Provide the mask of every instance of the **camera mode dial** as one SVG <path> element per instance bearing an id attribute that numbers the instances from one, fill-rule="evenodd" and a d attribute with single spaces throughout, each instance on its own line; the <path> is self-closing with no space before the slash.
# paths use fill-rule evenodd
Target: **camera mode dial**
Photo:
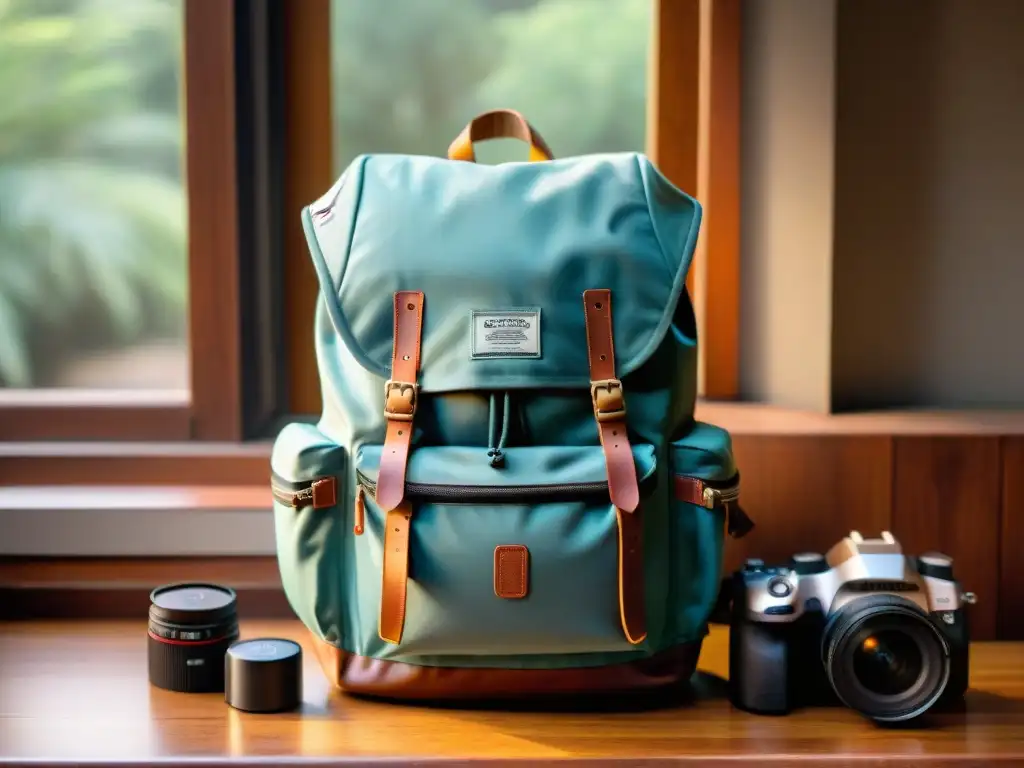
<path id="1" fill-rule="evenodd" d="M 949 581 L 953 581 L 953 562 L 951 557 L 945 554 L 937 552 L 928 552 L 917 557 L 918 572 L 923 576 L 935 578 Z"/>
<path id="2" fill-rule="evenodd" d="M 829 567 L 824 556 L 820 553 L 814 552 L 804 552 L 796 554 L 791 557 L 790 566 L 797 575 L 810 575 L 827 572 Z"/>

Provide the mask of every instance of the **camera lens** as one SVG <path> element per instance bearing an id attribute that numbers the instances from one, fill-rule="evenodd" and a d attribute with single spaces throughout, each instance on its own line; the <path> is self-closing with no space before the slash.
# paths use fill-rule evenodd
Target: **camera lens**
<path id="1" fill-rule="evenodd" d="M 920 678 L 924 663 L 920 648 L 912 636 L 899 630 L 884 630 L 878 633 L 867 635 L 855 649 L 853 659 L 853 670 L 859 682 L 871 692 L 883 696 L 896 696 L 909 690 Z"/>
<path id="2" fill-rule="evenodd" d="M 909 720 L 924 713 L 940 698 L 949 680 L 950 672 L 949 648 L 941 633 L 927 614 L 909 600 L 891 594 L 875 594 L 856 599 L 844 606 L 831 618 L 823 637 L 823 659 L 829 681 L 840 700 L 849 707 L 877 721 L 894 722 Z"/>
<path id="3" fill-rule="evenodd" d="M 224 692 L 224 659 L 227 648 L 239 638 L 235 592 L 229 588 L 211 584 L 186 583 L 159 587 L 152 592 L 150 598 L 148 637 L 148 661 L 150 682 L 157 687 L 180 692 Z"/>

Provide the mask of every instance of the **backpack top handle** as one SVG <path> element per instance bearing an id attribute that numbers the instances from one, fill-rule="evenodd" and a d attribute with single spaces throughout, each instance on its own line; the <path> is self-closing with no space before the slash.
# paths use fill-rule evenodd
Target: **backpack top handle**
<path id="1" fill-rule="evenodd" d="M 500 109 L 483 113 L 472 119 L 449 146 L 448 159 L 469 162 L 476 162 L 473 143 L 500 138 L 516 138 L 530 145 L 529 161 L 533 162 L 554 160 L 554 156 L 548 145 L 532 125 L 519 113 L 513 110 Z"/>

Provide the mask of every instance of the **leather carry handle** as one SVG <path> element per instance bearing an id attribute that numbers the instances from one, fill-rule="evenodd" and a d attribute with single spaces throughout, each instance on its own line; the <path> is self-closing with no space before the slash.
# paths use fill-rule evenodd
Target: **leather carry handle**
<path id="1" fill-rule="evenodd" d="M 521 114 L 513 110 L 501 109 L 480 114 L 469 123 L 449 146 L 448 159 L 470 162 L 476 161 L 473 143 L 500 138 L 516 138 L 530 145 L 529 161 L 533 162 L 554 160 L 554 156 L 547 144 L 540 135 Z"/>

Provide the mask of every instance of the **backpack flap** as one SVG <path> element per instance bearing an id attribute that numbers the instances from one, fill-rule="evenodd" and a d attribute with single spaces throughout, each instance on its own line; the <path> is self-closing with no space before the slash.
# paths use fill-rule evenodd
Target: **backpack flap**
<path id="1" fill-rule="evenodd" d="M 379 155 L 358 157 L 326 195 L 303 211 L 304 228 L 333 326 L 359 364 L 384 379 L 390 378 L 394 333 L 394 294 L 402 290 L 423 293 L 420 390 L 427 393 L 493 389 L 589 387 L 587 334 L 581 298 L 586 289 L 610 289 L 615 305 L 614 326 L 616 369 L 621 378 L 638 368 L 656 349 L 669 328 L 694 251 L 701 217 L 701 205 L 667 181 L 644 156 L 627 153 L 491 166 L 421 156 Z"/>

